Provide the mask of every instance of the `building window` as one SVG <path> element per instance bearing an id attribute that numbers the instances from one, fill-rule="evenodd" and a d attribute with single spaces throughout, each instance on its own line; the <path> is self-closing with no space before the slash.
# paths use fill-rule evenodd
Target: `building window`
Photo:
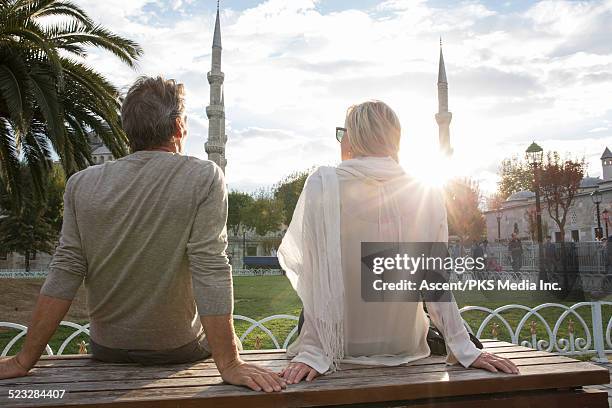
<path id="1" fill-rule="evenodd" d="M 573 226 L 574 225 L 577 223 L 577 216 L 575 211 L 572 211 L 570 215 L 570 222 Z"/>
<path id="2" fill-rule="evenodd" d="M 247 256 L 257 256 L 257 246 L 248 246 L 247 249 Z"/>
<path id="3" fill-rule="evenodd" d="M 572 241 L 577 242 L 579 241 L 579 230 L 572 230 L 571 233 Z"/>
<path id="4" fill-rule="evenodd" d="M 519 230 L 518 223 L 515 222 L 513 228 L 513 230 L 515 234 L 519 234 Z"/>
<path id="5" fill-rule="evenodd" d="M 100 163 L 104 163 L 104 156 L 100 156 Z"/>
<path id="6" fill-rule="evenodd" d="M 8 252 L 0 250 L 0 260 L 7 260 L 8 258 Z"/>
<path id="7" fill-rule="evenodd" d="M 555 242 L 560 242 L 564 239 L 563 238 L 560 232 L 558 231 L 556 231 L 555 234 Z"/>

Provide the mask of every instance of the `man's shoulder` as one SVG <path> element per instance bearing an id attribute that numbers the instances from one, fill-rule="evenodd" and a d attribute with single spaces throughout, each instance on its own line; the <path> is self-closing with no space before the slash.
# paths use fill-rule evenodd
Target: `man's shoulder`
<path id="1" fill-rule="evenodd" d="M 111 162 L 107 163 L 94 165 L 88 167 L 75 173 L 69 177 L 67 182 L 70 184 L 74 184 L 85 179 L 90 179 L 98 176 L 102 171 L 104 166 L 105 166 Z"/>
<path id="2" fill-rule="evenodd" d="M 202 159 L 194 156 L 186 155 L 177 155 L 178 160 L 182 161 L 189 166 L 204 172 L 209 173 L 214 173 L 221 170 L 219 166 L 214 162 L 210 160 L 206 159 Z"/>

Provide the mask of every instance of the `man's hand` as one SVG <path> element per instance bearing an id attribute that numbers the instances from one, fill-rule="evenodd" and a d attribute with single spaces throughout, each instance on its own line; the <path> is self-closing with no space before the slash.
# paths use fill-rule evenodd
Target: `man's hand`
<path id="1" fill-rule="evenodd" d="M 232 316 L 228 315 L 206 316 L 201 316 L 201 320 L 211 349 L 212 355 L 223 380 L 231 384 L 246 386 L 256 391 L 263 391 L 267 392 L 280 391 L 286 386 L 284 380 L 277 374 L 271 371 L 252 364 L 248 364 L 242 361 L 238 353 L 238 341 L 235 335 Z"/>
<path id="2" fill-rule="evenodd" d="M 14 357 L 5 358 L 0 360 L 0 380 L 5 379 L 20 377 L 26 376 L 29 370 L 22 366 L 15 355 Z"/>
<path id="3" fill-rule="evenodd" d="M 27 333 L 25 342 L 23 348 L 16 356 L 6 359 L 0 360 L 0 379 L 19 377 L 27 375 L 28 371 L 35 365 L 43 352 L 47 344 L 71 305 L 71 300 L 66 300 L 43 295 L 41 294 L 38 298 Z"/>
<path id="4" fill-rule="evenodd" d="M 308 382 L 319 376 L 319 373 L 314 369 L 306 364 L 299 362 L 292 362 L 281 372 L 281 376 L 286 380 L 288 384 L 296 384 L 300 382 L 305 377 Z"/>
<path id="5" fill-rule="evenodd" d="M 235 362 L 228 364 L 220 373 L 224 381 L 231 384 L 236 385 L 246 386 L 255 391 L 266 391 L 264 392 L 280 391 L 286 387 L 285 381 L 273 372 L 255 365 L 246 363 L 241 360 L 235 360 Z"/>
<path id="6" fill-rule="evenodd" d="M 519 373 L 519 369 L 511 360 L 486 352 L 482 352 L 478 358 L 470 365 L 470 367 L 484 369 L 493 372 L 497 372 L 501 371 L 505 373 L 511 374 L 515 374 Z"/>

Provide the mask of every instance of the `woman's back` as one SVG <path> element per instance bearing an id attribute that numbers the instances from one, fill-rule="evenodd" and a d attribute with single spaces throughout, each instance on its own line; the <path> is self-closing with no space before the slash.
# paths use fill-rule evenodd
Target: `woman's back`
<path id="1" fill-rule="evenodd" d="M 391 301 L 367 302 L 362 299 L 361 276 L 361 242 L 434 242 L 446 240 L 446 217 L 440 194 L 427 189 L 403 173 L 399 165 L 389 158 L 376 158 L 372 157 L 346 161 L 337 168 L 340 193 L 341 256 L 345 290 L 345 355 L 349 361 L 354 357 L 392 355 L 396 357 L 376 358 L 375 363 L 396 364 L 398 359 L 414 360 L 428 355 L 429 351 L 426 342 L 428 322 L 420 302 L 395 302 Z M 365 163 L 374 165 L 360 166 Z"/>

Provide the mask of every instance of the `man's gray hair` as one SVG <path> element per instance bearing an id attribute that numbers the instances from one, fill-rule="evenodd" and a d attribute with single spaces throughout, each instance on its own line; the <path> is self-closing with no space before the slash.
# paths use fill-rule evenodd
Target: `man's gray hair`
<path id="1" fill-rule="evenodd" d="M 184 102 L 184 86 L 171 79 L 167 80 L 160 76 L 155 78 L 143 76 L 138 78 L 128 91 L 121 107 L 121 118 L 123 128 L 127 135 L 133 152 L 167 145 L 176 130 L 176 118 L 183 117 L 185 109 Z"/>

